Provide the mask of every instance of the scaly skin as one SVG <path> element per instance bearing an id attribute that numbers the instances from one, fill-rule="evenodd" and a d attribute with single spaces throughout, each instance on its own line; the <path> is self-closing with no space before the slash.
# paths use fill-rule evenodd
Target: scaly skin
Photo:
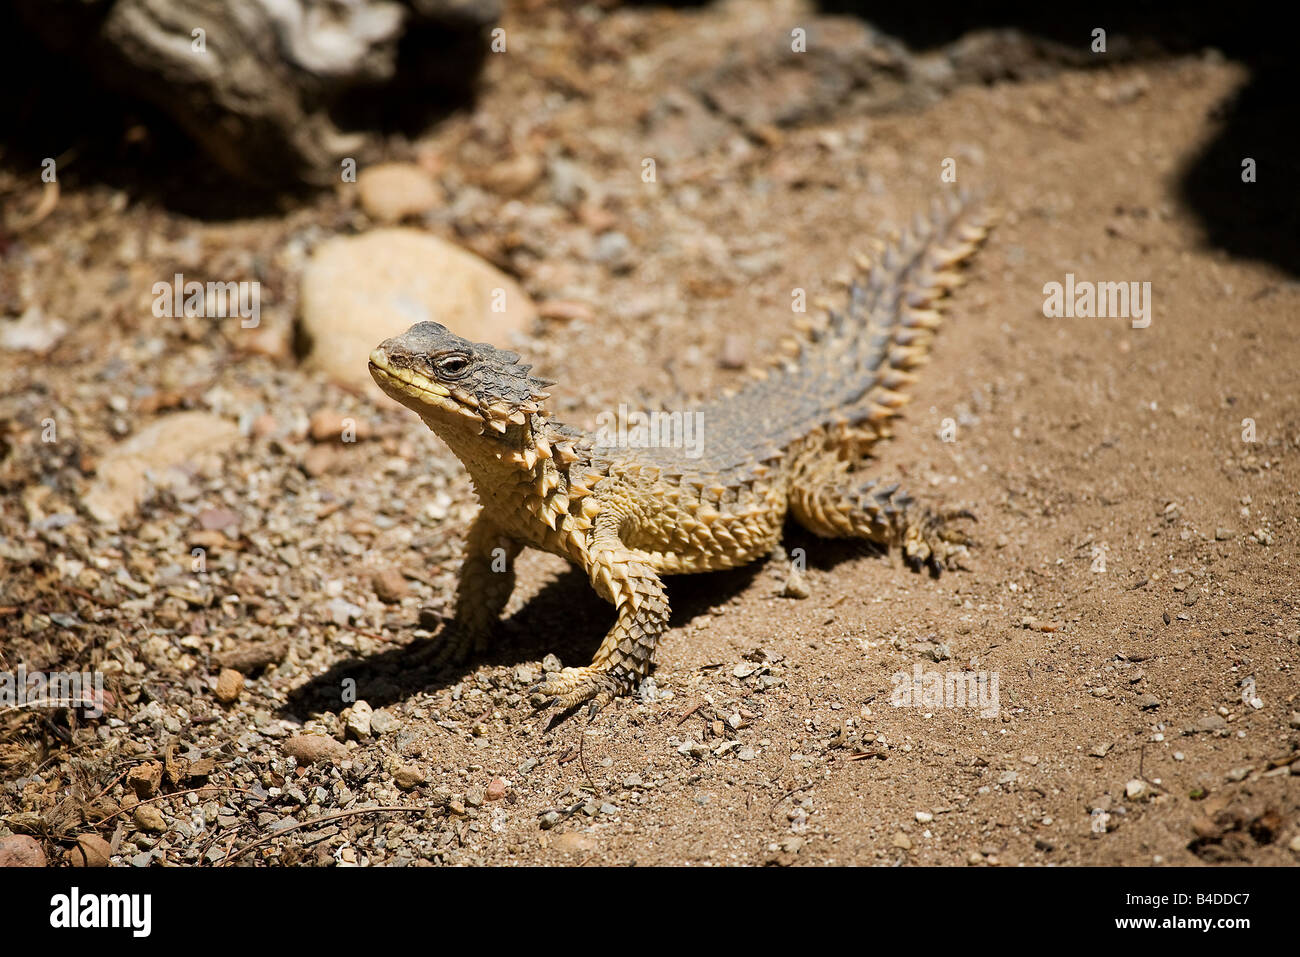
<path id="1" fill-rule="evenodd" d="M 900 548 L 913 566 L 951 567 L 966 550 L 967 537 L 946 523 L 960 513 L 936 513 L 865 474 L 870 452 L 906 399 L 899 390 L 914 381 L 913 371 L 925 362 L 939 319 L 937 305 L 961 280 L 958 268 L 986 236 L 991 218 L 955 205 L 937 208 L 895 243 L 851 286 L 846 309 L 831 312 L 807 337 L 742 391 L 696 407 L 703 438 L 700 449 L 612 447 L 550 418 L 544 407 L 550 382 L 534 377 L 516 354 L 462 339 L 436 323 L 422 323 L 380 345 L 370 356 L 370 372 L 383 391 L 419 414 L 465 464 L 483 506 L 469 533 L 455 616 L 442 637 L 439 659 L 451 663 L 486 649 L 513 586 L 512 561 L 526 545 L 559 555 L 583 568 L 597 592 L 616 607 L 617 619 L 589 666 L 549 673 L 538 689 L 566 709 L 590 700 L 593 712 L 647 676 L 657 641 L 669 625 L 669 605 L 660 576 L 731 568 L 757 560 L 777 548 L 787 513 L 818 536 L 863 538 Z"/>

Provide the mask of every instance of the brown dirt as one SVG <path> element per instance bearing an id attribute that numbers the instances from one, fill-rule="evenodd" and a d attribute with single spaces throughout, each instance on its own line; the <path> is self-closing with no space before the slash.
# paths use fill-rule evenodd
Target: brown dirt
<path id="1" fill-rule="evenodd" d="M 1246 80 L 1242 66 L 1192 56 L 955 90 L 924 110 L 846 114 L 781 130 L 731 131 L 711 150 L 681 134 L 642 119 L 671 86 L 637 79 L 635 56 L 658 66 L 738 11 L 621 12 L 604 21 L 584 73 L 556 16 L 520 15 L 518 60 L 491 65 L 476 110 L 395 154 L 439 157 L 455 211 L 429 224 L 517 273 L 536 299 L 585 300 L 592 318 L 548 323 L 529 346 L 568 418 L 587 422 L 601 409 L 739 381 L 716 361 L 729 334 L 758 362 L 788 332 L 790 289 L 829 294 L 865 242 L 939 193 L 942 158 L 957 157 L 960 184 L 992 195 L 1006 215 L 975 263 L 880 467 L 925 498 L 974 509 L 979 519 L 971 568 L 932 580 L 904 569 L 896 555 L 790 534 L 808 556 L 809 599 L 781 598 L 780 570 L 768 567 L 670 582 L 676 614 L 654 677 L 670 699 L 619 702 L 589 724 L 580 716 L 544 733 L 522 693 L 543 654 L 584 662 L 608 625 L 608 612 L 556 558 L 525 554 L 503 649 L 449 685 L 423 684 L 401 654 L 420 606 L 450 601 L 455 546 L 473 498 L 453 459 L 410 416 L 305 376 L 290 360 L 251 353 L 239 330 L 148 316 L 146 291 L 199 243 L 195 267 L 221 275 L 251 255 L 275 301 L 266 325 L 287 329 L 300 259 L 284 249 L 366 224 L 344 190 L 259 222 L 202 223 L 97 186 L 70 192 L 26 243 L 35 300 L 73 330 L 41 364 L 0 355 L 11 412 L 2 535 L 39 551 L 38 561 L 4 560 L 3 666 L 55 667 L 140 657 L 149 667 L 114 670 L 121 719 L 156 701 L 177 732 L 151 718 L 59 740 L 38 721 L 13 728 L 0 810 L 43 815 L 51 852 L 103 816 L 51 819 L 69 793 L 90 797 L 171 738 L 219 759 L 212 786 L 324 786 L 335 809 L 334 777 L 285 765 L 277 722 L 342 733 L 313 696 L 355 676 L 361 697 L 395 715 L 399 729 L 357 746 L 341 780 L 365 799 L 440 808 L 420 817 L 360 816 L 309 849 L 296 837 L 270 841 L 244 859 L 330 861 L 348 844 L 367 862 L 594 863 L 1296 864 L 1300 816 L 1296 755 L 1300 413 L 1296 390 L 1300 286 L 1275 268 L 1232 259 L 1206 246 L 1176 187 L 1183 168 L 1215 134 L 1215 112 Z M 72 510 L 118 419 L 133 432 L 161 414 L 136 399 L 196 384 L 180 402 L 233 419 L 265 411 L 284 420 L 288 438 L 247 441 L 188 500 L 161 496 L 117 539 L 82 519 L 52 536 L 29 530 L 34 517 Z M 87 601 L 59 585 L 56 554 L 79 555 L 106 580 L 124 563 L 142 580 L 182 556 L 198 510 L 214 504 L 241 514 L 239 545 L 204 578 L 211 602 L 164 601 L 137 614 Z M 476 169 L 543 145 L 585 169 L 589 196 L 573 216 L 542 184 L 516 200 L 462 187 Z M 1154 312 L 1149 329 L 1118 319 L 1045 319 L 1042 287 L 1070 272 L 1082 279 L 1151 282 Z M 891 674 L 914 667 L 998 673 L 1000 715 L 890 707 Z M 373 431 L 324 476 L 302 476 L 304 418 L 322 407 L 361 417 Z M 272 638 L 290 642 L 290 664 L 256 676 L 228 711 L 212 697 L 223 648 Z M 188 845 L 241 847 L 264 835 L 269 821 L 228 794 L 232 819 L 191 840 L 170 831 L 160 844 L 180 862 Z M 584 258 L 605 217 L 631 241 L 623 271 Z M 387 567 L 417 571 L 400 605 L 375 601 L 371 573 Z M 693 156 L 661 165 L 655 186 L 639 179 L 655 130 Z M 71 446 L 32 451 L 43 407 L 73 423 Z M 355 630 L 330 625 L 322 603 L 339 594 L 366 608 Z M 508 798 L 459 813 L 460 794 L 502 777 Z M 590 801 L 615 807 L 539 828 L 539 815 Z M 403 793 L 391 781 L 395 769 L 415 767 L 428 782 Z M 39 618 L 74 611 L 84 623 L 67 631 Z M 137 853 L 129 825 L 116 840 L 124 863 Z M 955 442 L 940 438 L 945 418 L 958 423 Z"/>

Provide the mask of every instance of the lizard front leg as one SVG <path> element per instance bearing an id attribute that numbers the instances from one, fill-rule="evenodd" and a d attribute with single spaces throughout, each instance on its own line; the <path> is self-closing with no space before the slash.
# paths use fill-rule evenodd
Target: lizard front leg
<path id="1" fill-rule="evenodd" d="M 459 579 L 454 618 L 444 629 L 431 663 L 436 666 L 463 663 L 472 653 L 480 654 L 486 651 L 515 583 L 514 562 L 522 547 L 519 542 L 503 534 L 498 527 L 480 512 L 472 524 L 467 535 L 464 560 Z"/>
<path id="2" fill-rule="evenodd" d="M 594 530 L 585 568 L 597 593 L 615 605 L 618 620 L 600 645 L 591 665 L 549 673 L 537 689 L 564 709 L 592 700 L 592 714 L 617 697 L 629 693 L 640 680 L 647 676 L 658 637 L 667 630 L 670 612 L 666 592 L 658 575 L 642 554 L 623 545 L 611 523 L 602 523 Z"/>

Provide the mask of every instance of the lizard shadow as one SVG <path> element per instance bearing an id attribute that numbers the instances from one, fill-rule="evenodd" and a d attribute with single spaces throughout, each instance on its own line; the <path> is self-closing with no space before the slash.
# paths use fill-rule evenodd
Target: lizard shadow
<path id="1" fill-rule="evenodd" d="M 595 594 L 586 575 L 574 567 L 549 580 L 524 606 L 500 622 L 493 647 L 461 664 L 450 668 L 430 666 L 424 659 L 439 645 L 439 634 L 366 656 L 344 660 L 290 692 L 281 714 L 301 717 L 310 713 L 342 711 L 353 700 L 364 700 L 377 709 L 423 691 L 436 691 L 464 681 L 480 665 L 511 666 L 538 660 L 555 653 L 567 666 L 588 663 L 614 619 L 612 607 Z M 764 565 L 760 562 L 745 567 L 702 575 L 669 577 L 665 581 L 672 605 L 670 628 L 680 628 L 685 622 L 748 588 Z M 349 690 L 349 701 L 343 701 L 343 689 Z"/>
<path id="2" fill-rule="evenodd" d="M 312 713 L 339 712 L 353 700 L 363 700 L 378 709 L 425 691 L 436 691 L 462 682 L 482 665 L 505 667 L 537 661 L 552 653 L 569 665 L 588 662 L 613 621 L 613 608 L 596 595 L 584 573 L 572 567 L 547 582 L 527 603 L 499 624 L 496 642 L 489 650 L 451 668 L 433 667 L 425 659 L 439 644 L 438 634 L 373 654 L 343 660 L 290 692 L 280 714 L 300 718 Z M 771 568 L 768 561 L 758 561 L 739 568 L 697 575 L 665 577 L 672 608 L 669 629 L 678 629 L 697 616 L 725 604 L 738 595 L 758 586 L 757 579 Z M 790 524 L 784 536 L 787 552 L 801 547 L 811 566 L 823 571 L 852 558 L 882 554 L 884 550 L 861 540 L 825 540 Z"/>

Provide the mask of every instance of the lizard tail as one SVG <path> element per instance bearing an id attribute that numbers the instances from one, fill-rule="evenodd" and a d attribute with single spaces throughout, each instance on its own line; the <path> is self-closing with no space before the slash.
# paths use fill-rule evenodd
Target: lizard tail
<path id="1" fill-rule="evenodd" d="M 988 206 L 955 199 L 947 204 L 936 203 L 928 217 L 918 216 L 912 227 L 887 247 L 850 287 L 847 310 L 831 315 L 826 333 L 851 367 L 846 378 L 857 394 L 844 395 L 832 420 L 844 440 L 852 440 L 857 432 L 866 444 L 889 435 L 889 424 L 910 397 L 905 390 L 917 380 L 914 371 L 928 361 L 935 334 L 942 322 L 942 301 L 965 280 L 961 267 L 985 240 L 997 216 Z"/>

